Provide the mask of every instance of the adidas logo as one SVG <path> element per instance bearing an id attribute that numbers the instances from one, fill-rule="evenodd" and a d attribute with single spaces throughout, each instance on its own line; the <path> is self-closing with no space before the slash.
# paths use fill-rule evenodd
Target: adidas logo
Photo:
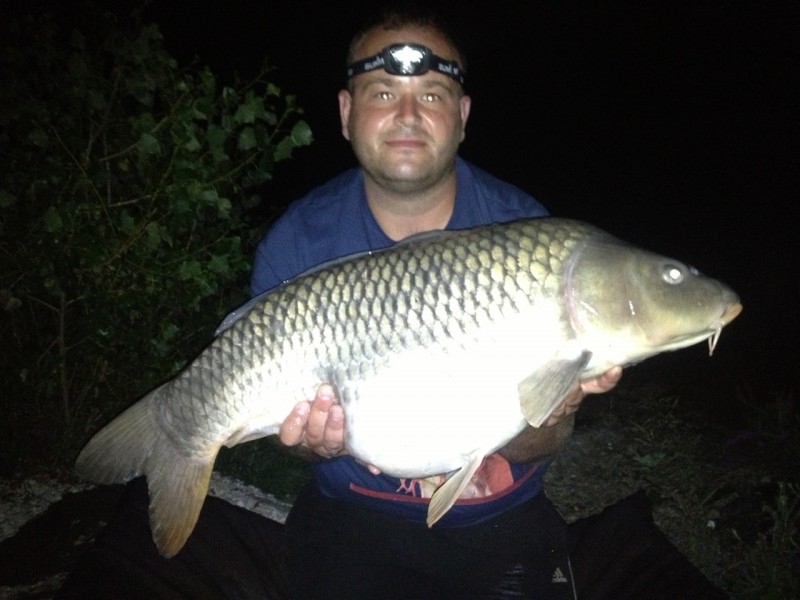
<path id="1" fill-rule="evenodd" d="M 561 569 L 557 567 L 554 572 L 551 579 L 552 583 L 568 583 L 568 581 Z"/>

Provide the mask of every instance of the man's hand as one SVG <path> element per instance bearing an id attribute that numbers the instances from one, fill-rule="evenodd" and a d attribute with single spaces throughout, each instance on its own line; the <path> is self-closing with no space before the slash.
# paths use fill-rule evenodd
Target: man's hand
<path id="1" fill-rule="evenodd" d="M 285 446 L 293 446 L 300 445 L 313 451 L 326 459 L 341 454 L 344 450 L 344 417 L 342 407 L 338 404 L 333 387 L 324 383 L 317 390 L 316 396 L 313 402 L 305 401 L 298 403 L 282 424 L 279 431 L 279 439 Z"/>
<path id="2" fill-rule="evenodd" d="M 282 424 L 279 431 L 279 438 L 282 444 L 289 446 L 301 446 L 324 458 L 329 458 L 346 454 L 344 439 L 344 415 L 342 407 L 338 403 L 333 386 L 324 383 L 317 390 L 315 399 L 311 402 L 305 401 L 298 403 Z M 364 465 L 374 475 L 380 474 L 380 470 L 372 465 Z"/>

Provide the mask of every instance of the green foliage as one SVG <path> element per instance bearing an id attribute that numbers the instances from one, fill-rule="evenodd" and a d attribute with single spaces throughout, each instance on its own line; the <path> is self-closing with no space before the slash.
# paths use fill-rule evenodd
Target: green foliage
<path id="1" fill-rule="evenodd" d="M 311 143 L 311 133 L 293 99 L 268 81 L 266 65 L 253 80 L 223 87 L 207 68 L 181 68 L 165 50 L 157 26 L 129 26 L 131 19 L 105 15 L 85 16 L 73 26 L 50 14 L 8 20 L 0 33 L 0 161 L 3 166 L 0 184 L 0 371 L 4 420 L 10 430 L 1 458 L 7 471 L 30 444 L 70 461 L 79 443 L 104 420 L 183 363 L 206 344 L 221 315 L 243 297 L 241 284 L 250 266 L 255 228 L 248 221 L 258 201 L 257 186 L 269 180 L 276 162 L 290 157 L 294 149 Z"/>

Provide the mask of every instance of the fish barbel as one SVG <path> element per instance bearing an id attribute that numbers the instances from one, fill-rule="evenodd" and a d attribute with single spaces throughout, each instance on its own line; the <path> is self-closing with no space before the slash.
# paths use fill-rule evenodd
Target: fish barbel
<path id="1" fill-rule="evenodd" d="M 225 323 L 216 339 L 174 378 L 143 397 L 96 434 L 82 450 L 75 465 L 79 476 L 100 483 L 122 483 L 144 473 L 149 481 L 151 534 L 161 554 L 170 557 L 181 549 L 193 529 L 205 497 L 214 461 L 220 448 L 274 434 L 298 401 L 313 398 L 320 383 L 333 383 L 344 410 L 347 452 L 397 478 L 421 478 L 454 471 L 429 499 L 428 522 L 431 526 L 448 511 L 485 457 L 500 448 L 528 425 L 541 426 L 577 380 L 586 380 L 616 365 L 629 365 L 659 353 L 708 340 L 712 350 L 722 329 L 742 311 L 738 296 L 725 285 L 680 262 L 631 246 L 588 224 L 567 219 L 537 218 L 464 230 L 422 234 L 388 249 L 327 264 L 254 299 Z"/>

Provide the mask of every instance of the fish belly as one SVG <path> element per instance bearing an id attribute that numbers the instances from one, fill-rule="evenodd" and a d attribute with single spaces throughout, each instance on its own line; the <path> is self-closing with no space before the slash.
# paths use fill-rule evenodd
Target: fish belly
<path id="1" fill-rule="evenodd" d="M 463 466 L 467 457 L 477 452 L 487 455 L 503 446 L 527 425 L 520 406 L 518 383 L 537 365 L 534 352 L 522 357 L 514 347 L 511 358 L 509 351 L 497 352 L 495 344 L 485 344 L 482 351 L 447 348 L 433 351 L 429 348 L 406 351 L 372 376 L 343 390 L 348 450 L 351 454 L 391 475 L 402 477 L 424 477 L 444 473 Z"/>

